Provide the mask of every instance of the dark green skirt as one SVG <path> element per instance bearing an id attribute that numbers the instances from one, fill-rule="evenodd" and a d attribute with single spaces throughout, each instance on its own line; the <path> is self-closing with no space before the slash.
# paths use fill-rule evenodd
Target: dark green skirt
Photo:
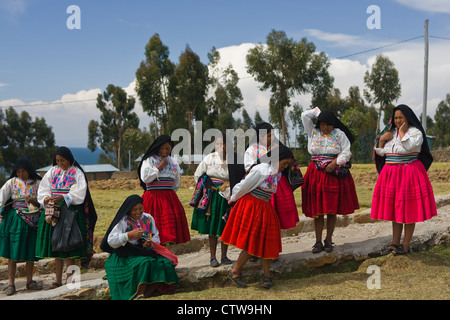
<path id="1" fill-rule="evenodd" d="M 0 256 L 6 258 L 16 261 L 37 261 L 35 253 L 37 232 L 28 226 L 26 222 L 21 219 L 13 207 L 5 216 L 2 223 L 0 225 Z"/>
<path id="2" fill-rule="evenodd" d="M 112 300 L 130 300 L 136 295 L 141 284 L 162 283 L 158 289 L 163 292 L 167 289 L 173 289 L 174 286 L 179 286 L 179 279 L 174 266 L 168 259 L 162 256 L 158 255 L 154 258 L 149 256 L 136 256 L 120 257 L 114 253 L 109 256 L 104 265 L 106 273 L 105 277 L 108 281 Z"/>
<path id="3" fill-rule="evenodd" d="M 46 215 L 42 214 L 39 221 L 37 233 L 36 248 L 36 257 L 41 258 L 61 258 L 82 259 L 87 257 L 87 249 L 86 238 L 87 236 L 85 215 L 83 207 L 79 205 L 75 205 L 68 208 L 77 212 L 75 218 L 80 229 L 80 231 L 85 243 L 81 248 L 78 248 L 68 252 L 60 252 L 52 251 L 52 247 L 51 240 L 53 233 L 54 228 L 51 223 L 47 223 L 45 220 L 45 216 Z"/>
<path id="4" fill-rule="evenodd" d="M 191 230 L 197 230 L 201 234 L 207 234 L 213 236 L 220 237 L 222 233 L 226 223 L 226 221 L 222 218 L 224 215 L 228 205 L 227 200 L 220 195 L 218 191 L 213 191 L 211 197 L 210 201 L 211 211 L 211 215 L 209 216 L 202 210 L 195 208 L 193 214 L 191 226 Z"/>

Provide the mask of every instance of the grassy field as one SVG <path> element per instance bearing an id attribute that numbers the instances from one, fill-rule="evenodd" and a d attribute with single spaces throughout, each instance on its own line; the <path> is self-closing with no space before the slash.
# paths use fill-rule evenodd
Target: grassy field
<path id="1" fill-rule="evenodd" d="M 390 255 L 366 260 L 362 262 L 351 261 L 337 266 L 325 266 L 320 268 L 306 269 L 285 275 L 273 275 L 274 285 L 270 290 L 262 289 L 259 278 L 253 282 L 248 283 L 248 287 L 244 289 L 231 285 L 224 287 L 190 292 L 182 288 L 170 295 L 166 295 L 150 299 L 169 300 L 228 300 L 232 299 L 241 300 L 346 300 L 450 300 L 450 245 L 443 245 L 438 247 L 433 247 L 427 251 L 415 252 L 405 256 L 396 256 Z M 368 289 L 367 281 L 371 274 L 366 273 L 369 265 L 377 265 L 380 269 L 380 289 Z"/>

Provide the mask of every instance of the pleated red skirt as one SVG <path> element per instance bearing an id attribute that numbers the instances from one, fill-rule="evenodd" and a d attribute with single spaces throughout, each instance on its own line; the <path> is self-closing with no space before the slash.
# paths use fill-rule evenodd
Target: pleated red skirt
<path id="1" fill-rule="evenodd" d="M 302 185 L 302 210 L 306 217 L 316 217 L 325 214 L 337 214 L 346 215 L 352 213 L 359 208 L 359 204 L 356 192 L 354 181 L 350 173 L 346 178 L 338 177 L 320 170 L 316 169 L 314 162 L 311 162 L 304 177 L 304 185 Z"/>
<path id="2" fill-rule="evenodd" d="M 272 205 L 277 213 L 279 217 L 281 229 L 289 229 L 295 227 L 299 219 L 298 211 L 293 192 L 288 180 L 283 174 L 279 180 L 276 193 L 272 194 L 271 201 Z"/>
<path id="3" fill-rule="evenodd" d="M 190 240 L 190 235 L 187 221 L 185 211 L 179 199 L 173 190 L 146 190 L 142 196 L 143 200 L 144 212 L 151 214 L 155 220 L 155 222 L 159 232 L 160 240 L 161 244 L 170 243 L 183 243 Z"/>
<path id="4" fill-rule="evenodd" d="M 270 259 L 275 259 L 279 257 L 279 254 L 282 250 L 280 224 L 279 219 L 277 214 L 272 206 L 270 201 L 265 201 L 250 194 L 246 194 L 237 201 L 229 215 L 229 217 L 222 234 L 221 241 L 229 245 L 233 245 L 242 250 L 246 251 L 250 254 L 261 258 Z"/>
<path id="5" fill-rule="evenodd" d="M 428 176 L 426 170 L 421 161 L 417 160 L 407 164 L 385 165 L 381 171 L 374 189 L 371 211 L 371 218 L 402 223 L 413 223 L 425 221 L 437 215 L 437 210 L 433 190 Z"/>

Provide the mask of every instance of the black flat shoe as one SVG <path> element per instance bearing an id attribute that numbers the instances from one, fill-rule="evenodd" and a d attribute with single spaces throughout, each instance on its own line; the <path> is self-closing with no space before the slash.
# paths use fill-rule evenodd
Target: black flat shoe
<path id="1" fill-rule="evenodd" d="M 395 251 L 393 252 L 394 256 L 401 255 L 405 255 L 411 253 L 411 249 L 409 246 L 408 250 L 405 250 L 403 244 L 401 244 L 401 245 L 397 247 Z"/>
<path id="2" fill-rule="evenodd" d="M 389 245 L 380 252 L 381 256 L 387 255 L 395 252 L 399 247 L 399 245 L 389 244 L 391 245 Z"/>

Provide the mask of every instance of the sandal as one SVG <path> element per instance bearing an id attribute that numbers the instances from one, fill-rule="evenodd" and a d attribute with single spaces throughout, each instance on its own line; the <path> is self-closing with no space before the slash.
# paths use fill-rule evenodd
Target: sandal
<path id="1" fill-rule="evenodd" d="M 221 259 L 221 264 L 228 265 L 228 264 L 232 264 L 232 260 L 231 260 L 227 257 L 225 257 Z"/>
<path id="2" fill-rule="evenodd" d="M 387 255 L 395 252 L 399 247 L 399 245 L 391 244 L 386 247 L 386 248 L 382 250 L 380 254 L 381 254 L 381 256 Z"/>
<path id="3" fill-rule="evenodd" d="M 408 250 L 405 250 L 403 244 L 401 244 L 401 245 L 397 247 L 395 251 L 393 251 L 394 256 L 401 255 L 405 255 L 410 253 L 411 252 L 411 248 L 409 246 Z"/>
<path id="4" fill-rule="evenodd" d="M 313 248 L 312 253 L 318 253 L 324 250 L 324 247 L 321 241 L 317 241 L 314 245 Z"/>
<path id="5" fill-rule="evenodd" d="M 262 287 L 266 289 L 270 289 L 272 286 L 273 282 L 271 277 L 269 276 L 264 276 L 262 282 Z"/>
<path id="6" fill-rule="evenodd" d="M 51 286 L 52 286 L 52 289 L 55 289 L 63 285 L 61 284 L 63 283 L 53 282 Z"/>
<path id="7" fill-rule="evenodd" d="M 324 240 L 324 248 L 325 252 L 330 253 L 332 252 L 334 247 L 333 248 L 334 243 L 333 242 L 329 242 L 326 240 Z"/>
<path id="8" fill-rule="evenodd" d="M 214 268 L 219 266 L 220 265 L 217 259 L 215 258 L 214 258 L 210 260 L 210 267 L 214 267 Z"/>
<path id="9" fill-rule="evenodd" d="M 15 285 L 9 285 L 6 290 L 5 294 L 8 296 L 10 296 L 16 293 Z"/>
<path id="10" fill-rule="evenodd" d="M 36 281 L 32 280 L 26 284 L 26 285 L 27 290 L 40 290 L 42 289 L 42 285 L 38 284 Z"/>
<path id="11" fill-rule="evenodd" d="M 241 276 L 235 277 L 233 275 L 231 271 L 228 275 L 229 279 L 231 279 L 238 287 L 245 288 L 247 287 L 246 283 L 243 281 Z"/>

